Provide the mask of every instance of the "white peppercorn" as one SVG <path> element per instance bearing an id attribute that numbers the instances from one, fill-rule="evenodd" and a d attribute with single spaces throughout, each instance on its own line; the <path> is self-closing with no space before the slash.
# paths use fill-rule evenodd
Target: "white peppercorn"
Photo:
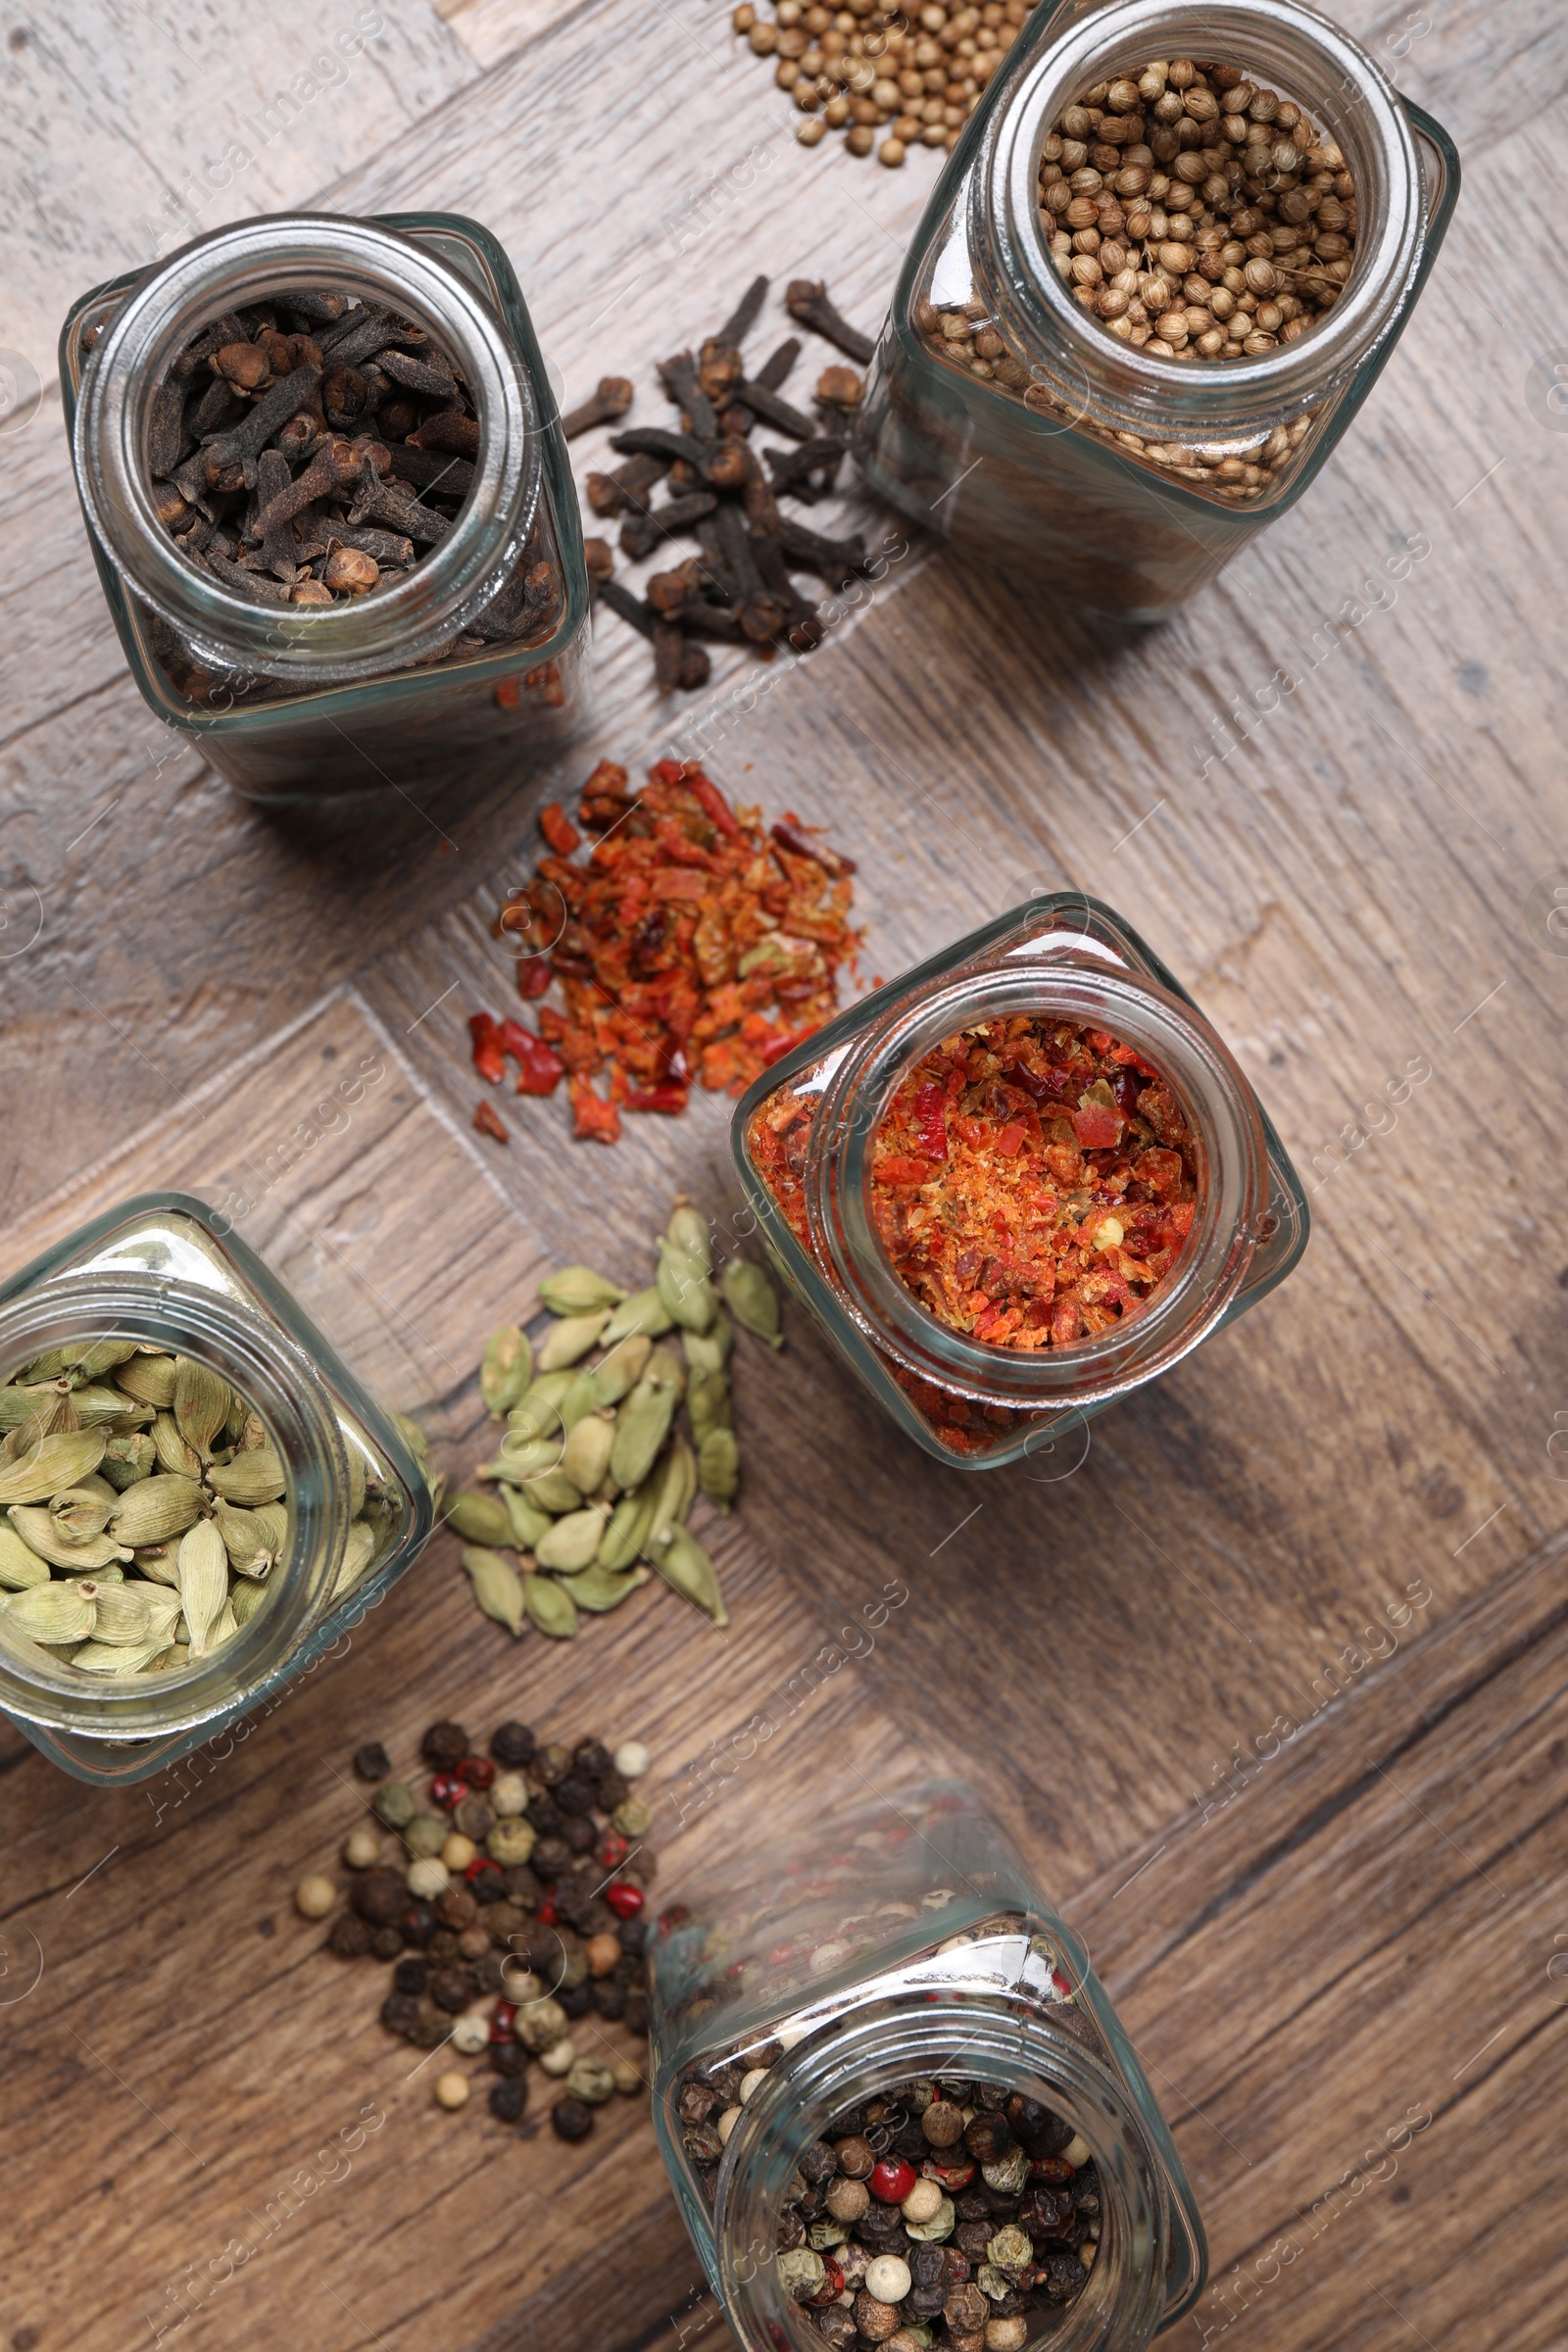
<path id="1" fill-rule="evenodd" d="M 570 2074 L 579 2052 L 568 2034 L 552 2043 L 538 2054 L 538 2062 L 545 2073 L 553 2077 L 563 2077 Z"/>
<path id="2" fill-rule="evenodd" d="M 466 2012 L 455 2020 L 451 2033 L 451 2046 L 462 2055 L 477 2056 L 487 2048 L 489 2037 L 489 2020 L 486 2015 L 476 2012 Z"/>
<path id="3" fill-rule="evenodd" d="M 410 1892 L 417 1898 L 433 1901 L 446 1890 L 451 1882 L 450 1874 L 445 1864 L 435 1856 L 417 1858 L 409 1865 L 405 1875 L 405 1881 Z"/>
<path id="4" fill-rule="evenodd" d="M 650 1768 L 652 1760 L 650 1750 L 640 1741 L 628 1740 L 619 1744 L 612 1753 L 613 1769 L 621 1779 L 630 1782 L 643 1777 Z"/>
<path id="5" fill-rule="evenodd" d="M 455 2111 L 467 2103 L 470 2093 L 469 2078 L 454 2069 L 439 2076 L 434 2084 L 434 2098 L 442 2108 Z"/>
<path id="6" fill-rule="evenodd" d="M 370 1867 L 380 1860 L 382 1852 L 382 1839 L 378 1832 L 365 1824 L 349 1832 L 342 1848 L 342 1858 L 348 1867 L 359 1870 Z"/>
<path id="7" fill-rule="evenodd" d="M 296 1909 L 303 1918 L 318 1919 L 326 1916 L 333 1908 L 337 1899 L 337 1889 L 330 1879 L 320 1874 L 313 1874 L 302 1880 L 295 1887 L 293 1897 Z"/>

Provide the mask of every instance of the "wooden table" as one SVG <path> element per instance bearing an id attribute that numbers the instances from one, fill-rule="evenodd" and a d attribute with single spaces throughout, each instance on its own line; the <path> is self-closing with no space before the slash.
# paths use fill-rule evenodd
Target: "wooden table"
<path id="1" fill-rule="evenodd" d="M 2 2090 L 11 2239 L 0 2330 L 15 2352 L 143 2345 L 192 2306 L 189 2279 L 294 2178 L 325 2179 L 189 2324 L 222 2347 L 675 2347 L 717 2324 L 662 2178 L 645 2110 L 624 2102 L 578 2150 L 440 2112 L 374 2017 L 375 1978 L 323 1957 L 288 1899 L 356 1817 L 346 1757 L 377 1734 L 406 1761 L 433 1716 L 646 1738 L 665 1798 L 891 1576 L 911 1592 L 865 1658 L 823 1682 L 727 1799 L 662 1846 L 666 1885 L 705 1840 L 744 1839 L 926 1758 L 969 1774 L 1084 1932 L 1166 2108 L 1209 2226 L 1214 2282 L 1176 2339 L 1280 2352 L 1563 2343 L 1568 1674 L 1563 1015 L 1568 968 L 1541 914 L 1568 866 L 1561 799 L 1568 436 L 1526 394 L 1533 362 L 1560 355 L 1568 20 L 1545 0 L 1350 0 L 1340 13 L 1459 139 L 1467 191 L 1421 309 L 1344 448 L 1312 493 L 1170 628 L 1115 645 L 919 551 L 711 753 L 729 788 L 802 812 L 858 858 L 870 968 L 890 973 L 1042 885 L 1090 889 L 1121 906 L 1184 977 L 1249 1067 L 1311 1189 L 1315 1238 L 1291 1283 L 1163 1383 L 1097 1422 L 1086 1459 L 1055 1485 L 946 1471 L 892 1435 L 798 1315 L 783 1356 L 742 1364 L 743 1509 L 716 1540 L 735 1621 L 722 1640 L 656 1589 L 571 1645 L 513 1644 L 474 1615 L 445 1538 L 334 1662 L 187 1789 L 87 1790 L 4 1738 Z M 470 212 L 507 243 L 568 398 L 624 369 L 658 416 L 652 362 L 714 324 L 751 271 L 824 273 L 848 314 L 874 324 L 933 173 L 799 150 L 778 92 L 708 0 L 386 0 L 365 53 L 214 192 L 189 180 L 353 19 L 347 3 L 67 0 L 8 31 L 6 341 L 44 386 L 38 413 L 1 437 L 6 1262 L 15 1264 L 95 1202 L 171 1180 L 211 1191 L 268 1169 L 250 1231 L 394 1387 L 433 1395 L 460 1446 L 476 1420 L 470 1363 L 497 1311 L 525 1312 L 544 1265 L 583 1254 L 632 1280 L 677 1183 L 728 1213 L 724 1102 L 634 1130 L 614 1155 L 571 1146 L 560 1105 L 540 1106 L 505 1154 L 472 1137 L 463 1016 L 502 997 L 485 922 L 533 844 L 532 808 L 610 754 L 635 766 L 689 738 L 691 711 L 655 703 L 642 643 L 604 623 L 597 726 L 546 783 L 404 831 L 319 841 L 257 814 L 154 725 L 125 678 L 75 513 L 51 353 L 69 299 L 197 226 L 282 206 Z M 1337 614 L 1334 656 L 1222 762 L 1209 728 Z M 357 1054 L 382 1069 L 352 1126 L 290 1150 L 320 1085 Z M 1413 532 L 1432 549 L 1381 610 L 1360 585 Z M 343 2171 L 317 2156 L 369 2100 L 386 2119 Z M 1387 1081 L 1427 1068 L 1395 1115 Z"/>

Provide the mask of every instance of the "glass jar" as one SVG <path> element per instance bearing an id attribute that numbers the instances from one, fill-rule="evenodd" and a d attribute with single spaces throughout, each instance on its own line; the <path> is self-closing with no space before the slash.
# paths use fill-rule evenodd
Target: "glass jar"
<path id="1" fill-rule="evenodd" d="M 1131 2352 L 1187 2311 L 1202 2290 L 1207 2259 L 1203 2230 L 1182 2165 L 1150 2085 L 1079 1938 L 1052 1908 L 1019 1855 L 961 1784 L 929 1781 L 813 1823 L 799 1842 L 758 1841 L 692 1883 L 659 1919 L 649 1944 L 654 2116 L 662 2157 L 707 2275 L 744 2352 L 819 2346 L 831 2293 L 809 2314 L 792 2296 L 789 2259 L 780 2264 L 780 2212 L 817 2167 L 796 2170 L 813 2145 L 858 2124 L 874 2154 L 907 2161 L 941 2183 L 943 2150 L 906 2129 L 935 2079 L 946 2089 L 958 2077 L 979 2109 L 991 2084 L 1050 2109 L 1064 2161 L 1033 2165 L 1033 2176 L 1092 2190 L 1070 2230 L 1091 2252 L 1073 2299 L 1028 2313 L 1027 2342 L 1060 2352 Z M 807 2247 L 842 2254 L 849 2232 L 820 2218 Z M 950 2242 L 958 2213 L 952 2207 L 925 2228 L 923 2242 Z M 963 2145 L 945 2151 L 965 2171 Z M 993 2203 L 991 2228 L 1009 2218 Z"/>
<path id="2" fill-rule="evenodd" d="M 732 1148 L 742 1182 L 779 1272 L 896 1420 L 929 1451 L 957 1468 L 985 1469 L 1027 1456 L 1039 1472 L 1064 1476 L 1084 1455 L 1083 1422 L 1112 1400 L 1161 1374 L 1286 1276 L 1305 1247 L 1309 1220 L 1304 1195 L 1286 1152 L 1239 1065 L 1177 980 L 1126 921 L 1095 899 L 1049 893 L 1033 900 L 856 1004 L 785 1056 L 742 1098 L 732 1126 Z M 1189 1130 L 1195 1164 L 1191 1225 L 1168 1270 L 1141 1308 L 1067 1344 L 1021 1350 L 966 1337 L 923 1306 L 893 1266 L 879 1230 L 872 1190 L 872 1145 L 888 1105 L 911 1069 L 937 1046 L 981 1024 L 1019 1014 L 1041 1015 L 1103 1033 L 1145 1059 L 1168 1086 Z M 764 1146 L 784 1134 L 782 1164 Z"/>
<path id="3" fill-rule="evenodd" d="M 1167 617 L 1305 490 L 1356 414 L 1409 318 L 1457 201 L 1458 155 L 1439 124 L 1397 94 L 1360 46 L 1298 0 L 1225 0 L 1200 8 L 1160 0 L 1072 0 L 1041 8 L 988 89 L 937 186 L 909 253 L 873 364 L 856 441 L 860 464 L 873 488 L 962 549 L 1076 607 L 1140 623 Z M 1185 58 L 1232 63 L 1295 104 L 1336 144 L 1355 182 L 1356 237 L 1345 288 L 1311 330 L 1243 358 L 1165 357 L 1121 340 L 1074 300 L 1050 240 L 1072 233 L 1041 205 L 1045 146 L 1069 104 L 1120 74 L 1136 77 L 1148 61 Z M 1147 270 L 1157 245 L 1126 242 L 1133 268 Z M 1276 212 L 1255 238 L 1291 229 Z"/>
<path id="4" fill-rule="evenodd" d="M 416 1421 L 383 1412 L 267 1267 L 205 1202 L 169 1192 L 137 1197 L 97 1217 L 0 1286 L 0 1383 L 57 1348 L 77 1355 L 95 1341 L 130 1342 L 193 1359 L 219 1375 L 253 1407 L 282 1461 L 287 1528 L 254 1614 L 210 1653 L 151 1671 L 90 1675 L 14 1631 L 0 1605 L 0 1709 L 44 1752 L 77 1778 L 102 1784 L 142 1781 L 255 1706 L 318 1660 L 411 1566 L 432 1531 L 435 1509 L 424 1435 Z M 90 1369 L 70 1368 L 61 1383 L 75 1395 L 89 1385 Z"/>
<path id="5" fill-rule="evenodd" d="M 388 799 L 408 788 L 484 780 L 551 756 L 584 714 L 590 600 L 578 510 L 554 399 L 523 300 L 502 248 L 480 225 L 454 215 L 414 214 L 365 220 L 312 214 L 258 219 L 203 236 L 156 268 L 117 279 L 78 300 L 62 330 L 61 369 L 76 480 L 107 600 L 133 676 L 150 707 L 250 798 L 294 803 L 351 794 Z M 159 518 L 148 459 L 155 398 L 176 354 L 215 318 L 300 289 L 324 288 L 412 317 L 466 382 L 480 423 L 466 503 L 431 550 L 388 585 L 324 606 L 253 602 L 188 557 Z"/>

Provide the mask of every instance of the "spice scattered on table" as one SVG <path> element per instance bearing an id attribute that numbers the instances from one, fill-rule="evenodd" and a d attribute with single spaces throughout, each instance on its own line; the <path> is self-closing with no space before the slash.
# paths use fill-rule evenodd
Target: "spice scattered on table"
<path id="1" fill-rule="evenodd" d="M 481 430 L 468 388 L 447 354 L 426 330 L 389 308 L 321 289 L 296 289 L 212 319 L 178 353 L 152 401 L 147 456 L 151 493 L 158 517 L 187 560 L 224 588 L 255 603 L 326 608 L 382 591 L 414 569 L 444 539 L 471 485 Z M 536 534 L 507 584 L 445 652 L 459 656 L 547 637 L 559 619 L 562 588 L 543 542 Z"/>
<path id="2" fill-rule="evenodd" d="M 625 768 L 602 761 L 585 784 L 575 823 L 557 803 L 543 808 L 539 822 L 549 850 L 533 877 L 502 906 L 494 929 L 518 950 L 517 977 L 523 1001 L 540 1000 L 536 1026 L 483 1012 L 469 1018 L 474 1068 L 497 1087 L 514 1064 L 518 1095 L 550 1095 L 564 1077 L 577 1139 L 614 1143 L 623 1111 L 675 1115 L 686 1108 L 692 1084 L 733 1095 L 834 1015 L 840 965 L 859 948 L 849 919 L 855 867 L 790 812 L 768 827 L 759 808 L 732 805 L 696 763 L 657 762 L 642 793 L 632 793 Z M 506 1141 L 505 1122 L 482 1101 L 475 1126 Z M 561 1005 L 542 1001 L 557 986 Z"/>
<path id="3" fill-rule="evenodd" d="M 179 1670 L 229 1642 L 267 1602 L 270 1577 L 288 1541 L 285 1465 L 266 1425 L 247 1397 L 204 1364 L 145 1344 L 86 1339 L 51 1348 L 22 1367 L 0 1393 L 0 1609 L 8 1634 L 24 1637 L 80 1673 L 114 1677 Z M 384 1544 L 390 1505 L 378 1480 L 367 1479 L 364 1456 L 352 1453 L 352 1526 L 333 1599 L 360 1581 Z"/>
<path id="4" fill-rule="evenodd" d="M 645 1841 L 653 1813 L 633 1786 L 650 1767 L 646 1746 L 625 1740 L 611 1753 L 597 1738 L 544 1744 L 519 1721 L 500 1725 L 481 1757 L 462 1725 L 444 1720 L 425 1731 L 419 1755 L 432 1774 L 421 1800 L 409 1779 L 383 1778 L 370 1801 L 373 1823 L 352 1830 L 343 1851 L 352 1873 L 325 1947 L 345 1960 L 369 1956 L 394 1967 L 381 2023 L 418 2048 L 485 2061 L 471 2072 L 449 2065 L 431 2084 L 436 2105 L 456 2113 L 489 2073 L 488 2111 L 506 2126 L 523 2121 L 538 2075 L 563 2086 L 550 2114 L 557 2135 L 574 2142 L 592 2131 L 595 2110 L 616 2094 L 633 2095 L 645 2086 L 644 2065 L 616 2037 L 645 2038 L 648 2029 L 643 1912 L 657 1858 Z M 336 1901 L 333 1883 L 315 1874 L 296 1888 L 296 1906 L 307 1919 L 322 1917 L 321 1887 Z"/>
<path id="5" fill-rule="evenodd" d="M 1018 2352 L 1081 2294 L 1097 2254 L 1102 2219 L 1102 2187 L 1089 2146 L 1066 2120 L 1025 2091 L 983 2081 L 944 2077 L 906 2082 L 837 2114 L 802 2156 L 779 2212 L 776 2235 L 778 2281 L 835 2352 L 870 2344 L 941 2347 L 941 2352 Z M 778 2057 L 776 2041 L 737 2063 L 687 2071 L 676 2092 L 683 2143 L 706 2187 L 746 2099 Z"/>
<path id="6" fill-rule="evenodd" d="M 862 536 L 836 539 L 812 530 L 780 507 L 781 498 L 811 506 L 835 491 L 864 382 L 855 368 L 831 365 L 818 375 L 813 414 L 782 392 L 802 351 L 799 336 L 789 336 L 753 369 L 741 350 L 757 323 L 769 282 L 759 276 L 729 318 L 693 353 L 684 350 L 659 366 L 660 382 L 678 415 L 673 425 L 640 424 L 612 435 L 610 449 L 625 461 L 612 470 L 588 472 L 584 494 L 595 516 L 621 516 L 620 553 L 634 564 L 658 556 L 643 598 L 613 578 L 614 555 L 602 538 L 587 541 L 588 566 L 598 601 L 651 640 L 658 690 L 699 689 L 710 676 L 710 643 L 749 645 L 767 656 L 778 642 L 805 654 L 825 636 L 825 620 L 795 584 L 794 574 L 812 574 L 837 589 L 868 567 Z M 873 342 L 841 318 L 818 283 L 792 281 L 784 301 L 791 319 L 865 366 Z M 750 438 L 759 424 L 793 446 L 753 449 Z M 616 412 L 600 400 L 573 414 L 594 422 Z M 699 553 L 676 564 L 672 542 L 694 540 Z"/>
<path id="7" fill-rule="evenodd" d="M 892 1265 L 922 1305 L 952 1329 L 993 1346 L 1028 1350 L 1072 1344 L 1140 1311 L 1173 1268 L 1193 1223 L 1197 1186 L 1196 1144 L 1173 1091 L 1150 1063 L 1108 1034 L 1037 1014 L 1017 1014 L 953 1036 L 922 1056 L 902 1081 L 873 1139 L 872 1193 L 878 1231 Z M 786 1087 L 759 1107 L 750 1129 L 753 1154 L 798 1239 L 808 1240 L 803 1184 L 814 1098 Z"/>
<path id="8" fill-rule="evenodd" d="M 729 1367 L 736 1324 L 775 1347 L 782 1345 L 777 1292 L 760 1264 L 731 1256 L 716 1285 L 708 1220 L 682 1200 L 659 1243 L 656 1280 L 632 1296 L 587 1266 L 565 1267 L 540 1286 L 552 1321 L 535 1342 L 519 1325 L 504 1326 L 492 1337 L 479 1377 L 490 1416 L 508 1425 L 496 1457 L 476 1472 L 493 1490 L 461 1491 L 448 1504 L 447 1522 L 464 1543 L 462 1561 L 480 1610 L 517 1636 L 531 1626 L 558 1640 L 576 1636 L 581 1612 L 608 1613 L 647 1582 L 651 1569 L 721 1628 L 729 1622 L 712 1560 L 685 1524 L 699 1493 L 727 1512 L 737 1493 L 741 1461 L 732 1423 Z"/>
<path id="9" fill-rule="evenodd" d="M 1033 0 L 991 0 L 984 7 L 955 7 L 936 0 L 909 12 L 871 0 L 837 12 L 792 0 L 777 0 L 771 15 L 746 0 L 730 16 L 733 28 L 760 57 L 776 57 L 774 79 L 804 113 L 795 136 L 804 145 L 816 146 L 830 129 L 843 130 L 849 152 L 897 168 L 914 143 L 951 150 L 973 108 L 1032 12 Z M 878 127 L 889 133 L 877 146 Z"/>

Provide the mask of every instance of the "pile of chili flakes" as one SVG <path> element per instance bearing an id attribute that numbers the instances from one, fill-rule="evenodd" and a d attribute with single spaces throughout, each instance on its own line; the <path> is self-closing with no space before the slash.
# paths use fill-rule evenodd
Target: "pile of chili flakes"
<path id="1" fill-rule="evenodd" d="M 530 881 L 507 899 L 493 928 L 516 948 L 518 990 L 526 1002 L 558 990 L 562 1004 L 539 1002 L 536 1027 L 479 1012 L 469 1018 L 474 1068 L 492 1086 L 503 1082 L 509 1057 L 518 1066 L 517 1094 L 549 1096 L 564 1077 L 577 1138 L 614 1144 L 624 1111 L 675 1114 L 685 1109 L 693 1083 L 736 1095 L 835 1014 L 839 965 L 854 961 L 860 940 L 849 921 L 855 865 L 808 833 L 792 812 L 764 831 L 759 809 L 730 804 L 698 764 L 667 760 L 656 763 L 641 794 L 630 791 L 626 768 L 603 760 L 587 780 L 574 824 L 559 803 L 545 807 L 538 821 L 549 850 Z M 509 1133 L 490 1101 L 480 1100 L 473 1125 L 504 1143 Z"/>
<path id="2" fill-rule="evenodd" d="M 1006 1017 L 947 1039 L 915 1064 L 899 1087 L 876 1133 L 872 1170 L 873 1208 L 894 1270 L 928 1310 L 951 1329 L 991 1345 L 1024 1351 L 1070 1344 L 1139 1312 L 1175 1263 L 1193 1223 L 1197 1170 L 1195 1142 L 1171 1088 L 1150 1063 L 1106 1033 L 1028 1013 Z M 786 1089 L 761 1108 L 753 1124 L 753 1150 L 794 1231 L 807 1239 L 802 1187 L 811 1101 Z"/>

